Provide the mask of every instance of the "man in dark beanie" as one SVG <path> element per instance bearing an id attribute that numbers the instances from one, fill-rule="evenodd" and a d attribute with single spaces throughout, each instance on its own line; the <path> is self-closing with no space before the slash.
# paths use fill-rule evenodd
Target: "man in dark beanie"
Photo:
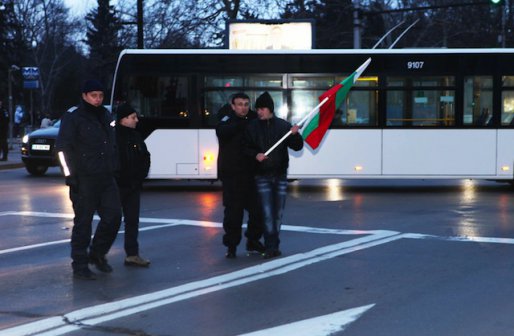
<path id="1" fill-rule="evenodd" d="M 147 267 L 150 265 L 150 261 L 140 257 L 138 239 L 140 207 L 140 195 L 143 181 L 148 174 L 150 166 L 150 154 L 141 136 L 135 129 L 139 120 L 136 112 L 130 104 L 125 103 L 118 106 L 116 110 L 116 137 L 119 155 L 120 169 L 116 178 L 119 188 L 125 226 L 125 232 L 124 247 L 126 254 L 125 265 L 130 266 Z"/>
<path id="2" fill-rule="evenodd" d="M 255 107 L 259 118 L 250 122 L 246 130 L 244 140 L 244 153 L 254 160 L 255 166 L 255 179 L 260 203 L 262 208 L 264 220 L 264 230 L 265 252 L 262 256 L 267 259 L 282 255 L 279 247 L 280 241 L 279 236 L 285 204 L 287 189 L 287 172 L 289 160 L 288 148 L 298 151 L 303 148 L 303 140 L 298 131 L 299 127 L 275 116 L 273 99 L 267 91 L 256 99 Z M 267 155 L 264 153 L 291 130 L 291 134 L 279 145 Z"/>
<path id="3" fill-rule="evenodd" d="M 116 150 L 116 143 L 113 120 L 108 110 L 102 105 L 104 97 L 104 87 L 98 80 L 88 80 L 83 85 L 81 102 L 77 109 L 70 110 L 63 116 L 56 145 L 65 177 L 66 183 L 70 189 L 70 198 L 72 202 L 75 215 L 71 239 L 71 253 L 73 274 L 76 279 L 96 280 L 96 274 L 89 269 L 88 263 L 94 264 L 99 271 L 107 273 L 112 272 L 112 268 L 108 263 L 105 257 L 112 245 L 119 229 L 121 217 L 121 207 L 119 193 L 114 174 L 118 167 L 118 156 Z M 100 218 L 92 242 L 92 221 L 96 211 Z"/>
<path id="4" fill-rule="evenodd" d="M 259 108 L 268 108 L 269 112 L 274 115 L 274 103 L 272 98 L 270 94 L 266 91 L 257 98 L 255 103 L 255 107 L 258 111 Z"/>

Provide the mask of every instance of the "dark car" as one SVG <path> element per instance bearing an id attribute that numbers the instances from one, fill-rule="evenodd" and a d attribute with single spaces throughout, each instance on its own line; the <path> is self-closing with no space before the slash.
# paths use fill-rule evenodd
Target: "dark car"
<path id="1" fill-rule="evenodd" d="M 60 120 L 53 125 L 53 126 L 36 130 L 23 137 L 21 149 L 21 157 L 27 171 L 31 174 L 37 176 L 44 175 L 49 167 L 59 166 L 60 165 L 57 153 L 55 149 L 55 143 L 59 132 Z"/>

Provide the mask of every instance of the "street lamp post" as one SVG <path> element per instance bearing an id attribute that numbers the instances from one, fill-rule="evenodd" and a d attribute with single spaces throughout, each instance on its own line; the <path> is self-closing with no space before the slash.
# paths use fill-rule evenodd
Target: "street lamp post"
<path id="1" fill-rule="evenodd" d="M 10 122 L 9 123 L 9 136 L 11 149 L 12 149 L 13 139 L 13 125 L 14 121 L 13 110 L 13 106 L 12 85 L 12 71 L 16 71 L 21 69 L 19 67 L 15 65 L 11 65 L 8 70 L 8 81 L 7 79 L 8 87 L 8 105 Z"/>
<path id="2" fill-rule="evenodd" d="M 122 24 L 127 25 L 133 25 L 131 24 L 137 25 L 137 48 L 140 49 L 144 49 L 144 42 L 143 21 L 143 0 L 137 0 L 137 12 L 136 21 L 134 22 L 121 22 Z"/>
<path id="3" fill-rule="evenodd" d="M 510 5 L 509 0 L 505 0 L 504 7 L 502 13 L 502 39 L 501 44 L 502 42 L 502 48 L 505 48 L 506 46 L 506 36 L 507 38 L 506 31 L 506 23 L 507 19 L 510 15 Z"/>
<path id="4" fill-rule="evenodd" d="M 143 22 L 143 0 L 137 0 L 137 44 L 139 49 L 144 49 L 144 43 Z"/>
<path id="5" fill-rule="evenodd" d="M 356 49 L 360 49 L 361 47 L 361 41 L 360 20 L 360 14 L 359 1 L 354 1 L 353 4 L 353 48 Z"/>

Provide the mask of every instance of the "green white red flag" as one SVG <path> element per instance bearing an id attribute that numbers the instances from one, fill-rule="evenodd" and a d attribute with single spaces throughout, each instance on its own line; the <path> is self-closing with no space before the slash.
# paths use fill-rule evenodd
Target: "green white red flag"
<path id="1" fill-rule="evenodd" d="M 318 147 L 332 122 L 336 111 L 345 99 L 349 91 L 372 60 L 369 58 L 353 73 L 338 84 L 337 84 L 324 93 L 319 98 L 320 104 L 312 111 L 308 115 L 300 132 L 305 141 L 312 149 L 316 149 Z"/>

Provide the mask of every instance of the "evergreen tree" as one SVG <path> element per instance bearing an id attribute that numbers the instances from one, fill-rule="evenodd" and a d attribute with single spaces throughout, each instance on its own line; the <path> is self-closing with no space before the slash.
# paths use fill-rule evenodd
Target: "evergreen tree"
<path id="1" fill-rule="evenodd" d="M 94 77 L 104 82 L 107 86 L 111 85 L 112 79 L 119 53 L 124 48 L 120 44 L 120 33 L 122 29 L 122 24 L 113 6 L 110 5 L 110 0 L 98 0 L 98 7 L 90 11 L 86 17 L 88 22 L 88 26 L 86 38 L 86 42 L 89 47 L 90 51 L 88 68 L 90 76 Z"/>

